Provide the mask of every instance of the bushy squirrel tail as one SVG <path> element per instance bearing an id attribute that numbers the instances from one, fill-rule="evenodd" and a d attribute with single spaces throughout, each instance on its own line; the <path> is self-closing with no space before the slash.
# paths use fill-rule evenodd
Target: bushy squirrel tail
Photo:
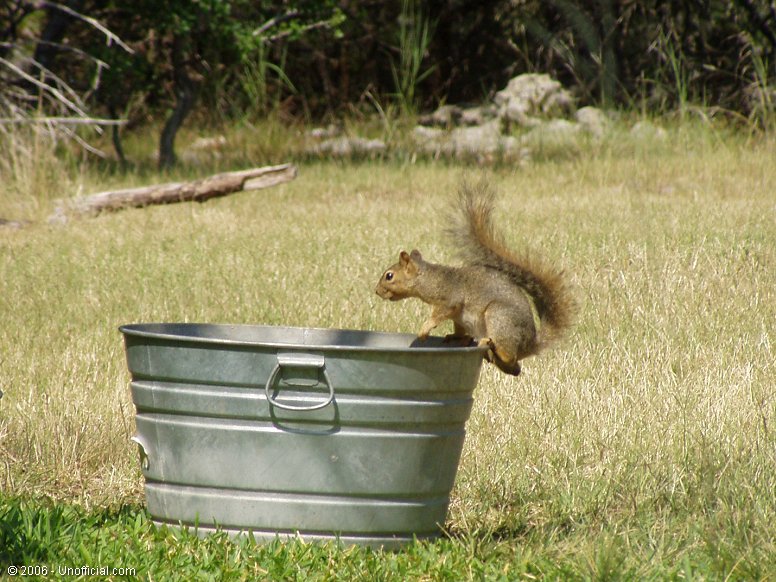
<path id="1" fill-rule="evenodd" d="M 516 284 L 527 292 L 533 300 L 542 323 L 548 325 L 542 329 L 542 343 L 548 343 L 556 339 L 573 324 L 577 306 L 570 289 L 564 280 L 562 271 L 552 269 L 526 254 L 516 255 L 506 247 L 501 236 L 494 228 L 492 217 L 495 195 L 494 189 L 483 179 L 476 183 L 465 182 L 460 185 L 458 197 L 458 218 L 447 223 L 452 225 L 448 232 L 466 263 L 490 267 L 507 274 Z"/>

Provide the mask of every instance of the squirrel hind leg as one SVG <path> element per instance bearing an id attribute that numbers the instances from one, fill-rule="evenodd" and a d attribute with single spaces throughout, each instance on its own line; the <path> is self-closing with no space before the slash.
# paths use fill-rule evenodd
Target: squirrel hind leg
<path id="1" fill-rule="evenodd" d="M 520 375 L 521 371 L 521 365 L 520 361 L 515 360 L 510 362 L 504 360 L 498 357 L 498 355 L 496 352 L 496 356 L 492 362 L 503 372 L 510 375 L 516 376 Z"/>
<path id="2" fill-rule="evenodd" d="M 511 351 L 504 349 L 503 346 L 498 345 L 489 339 L 490 345 L 489 356 L 488 361 L 494 364 L 503 372 L 517 377 L 521 371 L 521 364 L 517 354 Z"/>
<path id="3" fill-rule="evenodd" d="M 494 364 L 497 368 L 503 372 L 517 377 L 521 371 L 521 365 L 519 360 L 512 354 L 496 346 L 491 338 L 483 338 L 478 341 L 477 345 L 481 347 L 485 346 L 489 348 L 484 358 L 489 362 Z"/>

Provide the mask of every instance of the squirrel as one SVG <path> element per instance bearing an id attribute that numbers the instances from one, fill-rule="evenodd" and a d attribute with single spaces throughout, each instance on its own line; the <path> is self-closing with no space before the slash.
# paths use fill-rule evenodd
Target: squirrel
<path id="1" fill-rule="evenodd" d="M 475 185 L 463 183 L 458 194 L 459 218 L 452 217 L 448 234 L 457 246 L 465 262 L 464 266 L 452 267 L 425 261 L 418 250 L 400 252 L 399 261 L 383 272 L 375 291 L 381 298 L 393 301 L 415 297 L 432 306 L 432 313 L 422 326 L 418 336 L 421 341 L 426 340 L 433 329 L 450 318 L 454 323 L 454 333 L 445 338 L 447 342 L 461 341 L 463 345 L 477 344 L 488 348 L 484 358 L 506 373 L 516 376 L 521 372 L 521 360 L 537 353 L 561 337 L 573 323 L 576 305 L 562 272 L 548 267 L 525 255 L 517 256 L 506 247 L 493 225 L 494 191 L 484 181 Z"/>

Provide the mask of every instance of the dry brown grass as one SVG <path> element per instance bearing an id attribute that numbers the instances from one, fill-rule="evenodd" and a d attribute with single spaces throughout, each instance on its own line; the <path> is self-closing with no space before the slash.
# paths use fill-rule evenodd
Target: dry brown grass
<path id="1" fill-rule="evenodd" d="M 577 328 L 561 347 L 526 362 L 523 375 L 514 380 L 485 367 L 477 393 L 450 517 L 453 530 L 504 532 L 603 530 L 638 537 L 643 559 L 672 559 L 672 532 L 682 531 L 700 543 L 725 543 L 715 532 L 739 532 L 739 543 L 774 551 L 776 515 L 776 405 L 774 355 L 776 311 L 776 169 L 773 144 L 688 126 L 673 129 L 667 142 L 636 142 L 626 136 L 587 149 L 574 158 L 490 171 L 501 196 L 495 218 L 511 244 L 529 247 L 567 270 L 583 305 Z M 439 164 L 305 164 L 295 182 L 272 190 L 237 195 L 207 203 L 133 210 L 53 227 L 38 224 L 19 231 L 0 230 L 0 412 L 0 481 L 6 493 L 43 494 L 95 504 L 139 499 L 141 481 L 131 437 L 133 412 L 117 325 L 142 321 L 210 321 L 416 331 L 427 308 L 418 303 L 389 304 L 372 294 L 376 278 L 401 249 L 418 247 L 432 261 L 452 261 L 455 254 L 442 238 L 444 209 L 465 169 Z M 11 208 L 16 191 L 5 190 L 0 208 Z"/>

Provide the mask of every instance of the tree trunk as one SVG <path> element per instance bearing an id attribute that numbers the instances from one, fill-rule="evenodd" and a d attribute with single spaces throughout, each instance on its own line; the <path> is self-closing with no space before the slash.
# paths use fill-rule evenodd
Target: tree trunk
<path id="1" fill-rule="evenodd" d="M 50 70 L 55 70 L 54 63 L 56 56 L 60 49 L 57 45 L 61 43 L 64 38 L 68 28 L 74 19 L 72 16 L 63 11 L 53 7 L 46 9 L 46 20 L 38 42 L 35 48 L 33 59 L 44 68 Z M 80 11 L 83 4 L 83 0 L 71 0 L 61 3 L 65 6 L 75 11 Z"/>
<path id="2" fill-rule="evenodd" d="M 189 37 L 176 34 L 173 39 L 172 54 L 173 77 L 176 96 L 176 103 L 172 113 L 165 124 L 160 137 L 159 156 L 159 168 L 162 170 L 171 168 L 176 163 L 177 159 L 174 148 L 175 139 L 178 131 L 193 107 L 197 97 L 198 84 L 191 78 L 187 70 L 186 58 L 190 41 Z"/>
<path id="3" fill-rule="evenodd" d="M 112 142 L 121 168 L 125 170 L 128 166 L 128 162 L 125 155 L 122 144 L 119 125 L 114 125 L 112 128 Z M 119 119 L 116 107 L 111 104 L 108 107 L 109 114 L 112 119 Z"/>

